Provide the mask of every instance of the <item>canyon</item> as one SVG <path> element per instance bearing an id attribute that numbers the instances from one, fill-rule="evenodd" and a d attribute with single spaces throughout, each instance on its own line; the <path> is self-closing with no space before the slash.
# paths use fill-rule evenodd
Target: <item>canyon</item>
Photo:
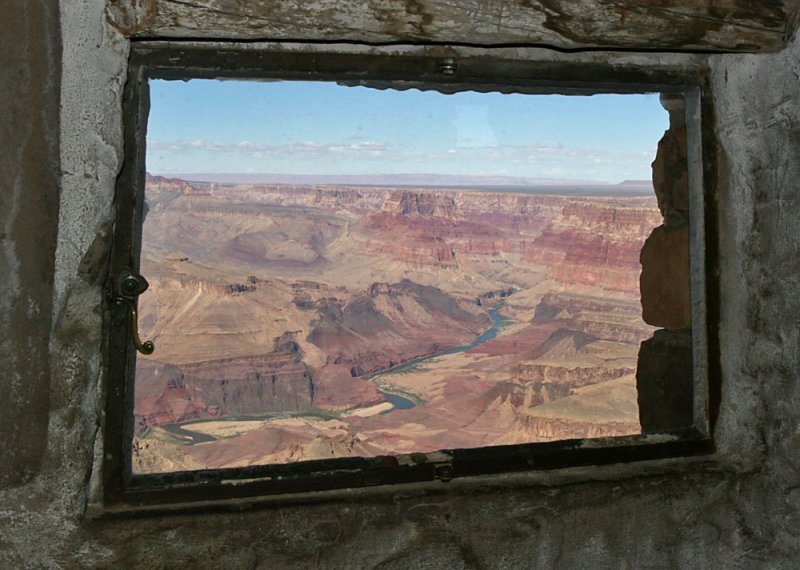
<path id="1" fill-rule="evenodd" d="M 155 354 L 138 357 L 135 381 L 133 468 L 136 473 L 231 467 L 350 456 L 371 456 L 640 433 L 635 380 L 638 347 L 655 329 L 642 321 L 639 299 L 639 255 L 647 235 L 663 221 L 650 185 L 637 193 L 629 183 L 594 196 L 548 189 L 472 187 L 414 187 L 292 183 L 276 184 L 199 182 L 148 175 L 140 269 L 152 286 L 139 299 L 141 336 L 156 342 Z"/>

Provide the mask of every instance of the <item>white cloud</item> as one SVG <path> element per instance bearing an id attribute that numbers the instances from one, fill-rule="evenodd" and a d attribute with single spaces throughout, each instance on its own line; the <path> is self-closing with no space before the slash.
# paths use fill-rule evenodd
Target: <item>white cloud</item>
<path id="1" fill-rule="evenodd" d="M 164 141 L 147 139 L 148 150 L 153 152 L 188 153 L 202 152 L 236 154 L 261 159 L 273 157 L 280 158 L 300 158 L 304 156 L 317 159 L 327 156 L 340 156 L 344 155 L 352 157 L 365 156 L 381 156 L 389 149 L 385 143 L 377 141 L 341 142 L 324 144 L 308 140 L 294 142 L 282 145 L 263 144 L 250 141 L 244 141 L 233 143 L 216 142 L 199 139 L 191 141 Z"/>
<path id="2" fill-rule="evenodd" d="M 207 161 L 211 159 L 229 160 L 217 155 L 227 155 L 234 161 L 240 164 L 253 160 L 278 163 L 288 161 L 295 165 L 304 163 L 345 162 L 370 161 L 386 171 L 401 170 L 452 168 L 465 171 L 491 167 L 496 172 L 505 165 L 514 165 L 514 170 L 538 173 L 571 175 L 601 168 L 617 170 L 621 167 L 630 172 L 648 173 L 656 150 L 615 151 L 607 149 L 566 147 L 562 145 L 538 143 L 523 145 L 498 144 L 492 140 L 483 145 L 447 147 L 431 151 L 408 148 L 393 148 L 382 141 L 349 138 L 327 144 L 311 140 L 294 141 L 283 144 L 266 144 L 247 140 L 230 143 L 200 139 L 188 141 L 164 141 L 147 139 L 148 151 L 160 160 L 174 164 L 190 158 L 196 161 Z"/>
<path id="3" fill-rule="evenodd" d="M 458 150 L 458 159 L 471 160 L 489 159 L 496 161 L 522 162 L 531 164 L 554 165 L 563 165 L 567 168 L 582 164 L 611 165 L 640 163 L 649 167 L 649 162 L 653 160 L 656 152 L 640 151 L 616 151 L 603 149 L 575 148 L 565 147 L 560 145 L 533 144 L 529 145 L 490 145 Z M 438 157 L 445 157 L 451 150 L 439 153 Z M 429 155 L 433 160 L 437 155 Z"/>

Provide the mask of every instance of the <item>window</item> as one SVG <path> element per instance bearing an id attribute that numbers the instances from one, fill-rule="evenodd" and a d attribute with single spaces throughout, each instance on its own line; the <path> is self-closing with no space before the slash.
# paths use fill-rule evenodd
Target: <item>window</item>
<path id="1" fill-rule="evenodd" d="M 325 490 L 708 452 L 706 263 L 698 80 L 661 73 L 603 70 L 603 82 L 592 80 L 598 70 L 539 70 L 522 62 L 419 57 L 175 50 L 144 46 L 133 49 L 126 95 L 126 157 L 117 192 L 118 214 L 110 285 L 105 483 L 108 501 L 153 503 Z M 653 189 L 639 165 L 623 177 L 620 165 L 641 150 L 619 146 L 620 137 L 582 133 L 601 142 L 561 143 L 559 127 L 622 106 L 625 114 L 615 125 L 630 138 L 651 128 L 650 150 L 658 144 Z M 638 107 L 658 107 L 662 124 L 634 124 Z M 252 113 L 240 128 L 226 115 L 236 104 Z M 245 135 L 259 117 L 266 124 L 267 139 Z M 641 254 L 644 320 L 640 318 L 638 263 Z M 453 116 L 453 132 L 443 135 L 442 114 Z M 256 163 L 263 165 L 258 176 L 241 174 Z M 211 116 L 204 128 L 192 108 Z M 547 105 L 550 111 L 535 118 L 535 105 Z M 578 169 L 582 152 L 590 160 L 584 172 Z M 138 336 L 156 341 L 154 354 Z M 524 136 L 534 126 L 544 139 Z M 218 105 L 222 93 L 236 103 Z"/>

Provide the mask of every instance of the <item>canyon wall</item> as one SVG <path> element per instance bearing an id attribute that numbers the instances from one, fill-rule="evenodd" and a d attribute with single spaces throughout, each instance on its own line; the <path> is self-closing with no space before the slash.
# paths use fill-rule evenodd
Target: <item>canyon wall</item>
<path id="1" fill-rule="evenodd" d="M 485 314 L 467 311 L 454 299 L 438 288 L 416 284 L 408 280 L 396 284 L 374 283 L 366 295 L 356 297 L 343 306 L 327 302 L 321 309 L 307 340 L 321 349 L 329 356 L 326 364 L 343 365 L 350 368 L 352 376 L 363 376 L 420 356 L 428 355 L 444 348 L 468 343 L 490 326 L 491 320 Z"/>
<path id="2" fill-rule="evenodd" d="M 161 440 L 164 433 L 147 431 L 157 426 L 213 417 L 229 418 L 280 411 L 340 418 L 340 430 L 328 433 L 314 418 L 303 418 L 304 432 L 274 416 L 261 426 L 215 442 L 210 456 L 192 448 L 184 452 L 212 469 L 263 461 L 316 459 L 312 451 L 380 454 L 573 438 L 588 422 L 568 404 L 581 388 L 632 377 L 634 347 L 650 333 L 638 316 L 638 253 L 645 236 L 659 218 L 655 197 L 550 195 L 542 189 L 409 188 L 268 184 L 217 184 L 149 176 L 146 193 L 149 209 L 143 230 L 142 271 L 152 277 L 153 288 L 140 298 L 142 329 L 158 346 L 158 354 L 137 371 L 137 435 Z M 595 421 L 611 427 L 607 435 L 632 433 L 636 415 L 631 392 L 625 396 L 611 384 L 593 395 L 598 404 L 620 396 L 629 403 Z M 560 417 L 551 417 L 539 435 L 531 427 L 531 409 L 560 401 Z M 155 468 L 160 462 L 151 454 L 181 455 L 163 443 L 139 449 L 137 461 Z M 285 338 L 295 360 L 287 364 L 262 347 Z M 408 362 L 421 362 L 410 375 L 385 375 L 381 372 Z M 265 454 L 254 447 L 268 433 L 281 434 Z M 418 410 L 396 410 L 392 398 L 410 398 Z M 313 397 L 297 397 L 306 390 L 296 367 L 305 367 Z M 501 307 L 509 333 L 489 316 Z M 476 344 L 477 337 L 488 330 L 494 339 Z M 442 357 L 430 363 L 423 357 L 440 353 Z M 448 418 L 450 428 L 443 431 L 441 418 Z"/>
<path id="3" fill-rule="evenodd" d="M 412 267 L 457 268 L 474 256 L 499 256 L 503 254 L 520 254 L 524 261 L 546 265 L 551 278 L 565 285 L 583 285 L 621 292 L 638 298 L 641 238 L 661 222 L 654 198 L 588 198 L 452 189 L 408 189 L 282 185 L 268 185 L 212 185 L 213 199 L 186 196 L 186 207 L 192 211 L 268 219 L 293 210 L 269 208 L 307 207 L 306 215 L 313 217 L 315 211 L 333 213 L 351 212 L 356 216 L 354 227 L 346 229 L 354 250 L 366 254 L 372 253 L 387 254 Z M 267 249 L 267 233 L 235 237 L 225 253 L 243 261 L 250 255 L 262 259 Z M 322 222 L 335 225 L 338 230 L 319 228 L 319 245 L 335 239 L 334 235 L 345 230 L 346 221 L 331 219 Z M 319 262 L 319 247 L 305 246 L 305 255 L 296 258 L 304 263 Z"/>
<path id="4" fill-rule="evenodd" d="M 177 365 L 144 360 L 138 362 L 136 378 L 135 428 L 138 435 L 153 426 L 209 417 L 260 414 L 267 412 L 304 410 L 313 407 L 315 386 L 310 371 L 295 355 L 283 353 L 268 353 L 259 355 Z"/>

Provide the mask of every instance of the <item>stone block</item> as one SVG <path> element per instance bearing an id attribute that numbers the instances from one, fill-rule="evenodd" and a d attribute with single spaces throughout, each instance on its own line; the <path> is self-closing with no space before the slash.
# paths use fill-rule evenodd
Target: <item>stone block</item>
<path id="1" fill-rule="evenodd" d="M 640 277 L 640 289 L 643 320 L 650 325 L 662 327 L 673 331 L 691 328 L 691 300 L 689 278 L 689 239 L 688 224 L 676 227 L 660 226 L 653 230 L 641 250 L 640 259 L 642 270 Z"/>
<path id="2" fill-rule="evenodd" d="M 652 165 L 653 183 L 658 202 L 659 209 L 664 217 L 666 225 L 679 225 L 688 221 L 688 182 L 686 128 L 681 123 L 679 116 L 683 113 L 683 109 L 674 109 L 675 102 L 667 102 L 664 107 L 669 106 L 671 127 L 664 135 L 658 144 L 656 157 Z"/>
<path id="3" fill-rule="evenodd" d="M 689 331 L 675 332 L 660 329 L 649 339 L 641 343 L 638 360 L 636 376 L 640 422 L 643 433 L 650 433 L 691 426 L 693 422 L 693 387 L 691 333 Z"/>

